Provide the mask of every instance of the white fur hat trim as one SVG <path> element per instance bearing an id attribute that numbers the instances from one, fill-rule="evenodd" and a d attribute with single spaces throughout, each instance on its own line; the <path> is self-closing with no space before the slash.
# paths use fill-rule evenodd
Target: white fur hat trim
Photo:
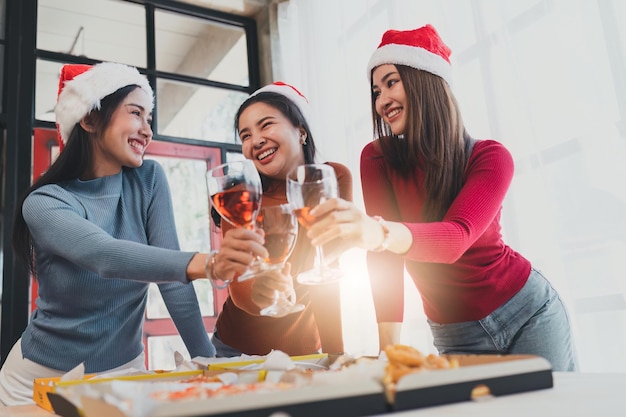
<path id="1" fill-rule="evenodd" d="M 452 69 L 450 63 L 439 55 L 420 47 L 396 44 L 389 44 L 380 47 L 374 52 L 367 65 L 367 78 L 371 84 L 372 69 L 380 65 L 387 64 L 394 64 L 403 65 L 422 70 L 432 73 L 442 78 L 452 87 Z"/>
<path id="2" fill-rule="evenodd" d="M 153 91 L 146 77 L 140 74 L 136 68 L 123 64 L 108 62 L 104 62 L 95 65 L 86 71 L 65 82 L 59 95 L 55 109 L 56 119 L 63 144 L 66 142 L 75 126 L 85 116 L 95 109 L 99 109 L 103 98 L 128 85 L 137 85 L 149 95 L 152 104 L 148 111 L 153 111 Z"/>
<path id="3" fill-rule="evenodd" d="M 297 106 L 307 121 L 307 123 L 310 123 L 308 115 L 309 107 L 308 99 L 298 90 L 292 85 L 279 81 L 272 83 L 260 88 L 251 94 L 251 97 L 264 92 L 273 92 L 285 96 Z"/>

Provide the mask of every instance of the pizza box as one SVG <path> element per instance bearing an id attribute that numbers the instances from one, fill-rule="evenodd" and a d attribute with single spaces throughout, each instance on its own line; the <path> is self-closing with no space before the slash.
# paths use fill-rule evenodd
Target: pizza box
<path id="1" fill-rule="evenodd" d="M 120 381 L 165 381 L 186 379 L 202 375 L 210 375 L 214 373 L 213 371 L 203 370 L 191 370 L 187 371 L 156 371 L 153 373 L 149 373 L 137 375 L 127 375 L 111 377 L 99 377 L 98 374 L 91 374 L 85 375 L 82 379 L 62 381 L 61 377 L 43 378 L 34 379 L 33 392 L 33 399 L 36 404 L 47 411 L 53 411 L 61 415 L 65 415 L 58 412 L 51 397 L 60 389 L 83 384 L 100 384 L 110 382 L 115 380 Z M 262 370 L 252 371 L 245 371 L 233 370 L 231 371 L 243 374 L 248 381 L 261 381 L 266 377 L 266 372 Z M 58 402 L 58 398 L 63 396 L 56 395 L 54 399 Z"/>
<path id="2" fill-rule="evenodd" d="M 164 400 L 150 407 L 145 417 L 201 417 L 205 416 L 250 417 L 266 417 L 274 413 L 282 412 L 292 417 L 334 417 L 359 417 L 390 412 L 382 386 L 377 380 L 364 378 L 349 384 L 309 385 L 293 387 L 277 390 L 246 392 L 218 397 L 171 400 Z M 80 408 L 62 394 L 67 391 L 59 390 L 48 394 L 54 412 L 63 417 L 125 417 L 138 414 L 122 412 L 121 402 L 119 408 L 103 399 L 105 397 L 81 396 L 80 401 Z M 95 388 L 102 388 L 102 392 L 110 392 L 110 388 L 102 384 Z"/>
<path id="3" fill-rule="evenodd" d="M 98 378 L 96 374 L 89 374 L 84 376 L 83 379 L 62 381 L 62 377 L 42 378 L 38 378 L 34 380 L 33 391 L 33 399 L 36 404 L 49 411 L 54 411 L 48 397 L 48 393 L 54 393 L 60 387 L 65 387 L 82 384 L 93 384 L 111 381 L 112 379 L 131 380 L 136 380 L 168 378 L 177 379 L 190 377 L 203 374 L 203 370 L 191 370 L 182 372 L 170 372 L 160 371 L 148 374 L 120 376 L 113 378 Z"/>
<path id="4" fill-rule="evenodd" d="M 465 401 L 485 396 L 499 396 L 529 391 L 551 388 L 553 384 L 552 369 L 550 363 L 542 357 L 531 355 L 442 355 L 453 361 L 457 361 L 459 366 L 455 368 L 426 371 L 409 374 L 400 379 L 396 385 L 394 394 L 387 391 L 387 397 L 393 410 L 400 411 Z"/>
<path id="5" fill-rule="evenodd" d="M 35 379 L 33 390 L 33 400 L 41 407 L 49 411 L 53 411 L 53 406 L 49 400 L 48 394 L 56 392 L 58 387 L 67 387 L 86 383 L 91 384 L 107 382 L 114 380 L 126 380 L 130 381 L 180 379 L 216 372 L 233 371 L 244 377 L 246 382 L 266 380 L 267 371 L 258 366 L 265 362 L 268 357 L 256 357 L 252 359 L 242 360 L 238 358 L 221 359 L 196 357 L 193 361 L 200 369 L 181 372 L 176 372 L 159 370 L 145 374 L 108 377 L 102 377 L 97 374 L 88 374 L 81 379 L 62 381 L 61 377 Z M 311 354 L 307 355 L 289 357 L 298 367 L 306 369 L 327 369 L 331 360 L 328 354 Z M 287 358 L 281 351 L 276 353 Z"/>

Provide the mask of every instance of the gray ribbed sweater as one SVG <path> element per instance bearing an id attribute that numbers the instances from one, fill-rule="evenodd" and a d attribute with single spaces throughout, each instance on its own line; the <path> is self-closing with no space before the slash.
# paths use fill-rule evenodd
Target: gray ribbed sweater
<path id="1" fill-rule="evenodd" d="M 37 306 L 22 337 L 22 349 L 25 357 L 44 366 L 66 371 L 84 361 L 86 372 L 101 372 L 131 361 L 142 352 L 142 327 L 149 283 L 157 283 L 170 313 L 192 357 L 197 356 L 213 356 L 215 351 L 204 328 L 193 286 L 186 280 L 186 268 L 194 252 L 180 252 L 167 179 L 161 166 L 153 160 L 145 160 L 141 168 L 133 169 L 124 168 L 119 174 L 87 181 L 74 180 L 54 185 L 46 185 L 31 193 L 24 202 L 23 213 L 35 245 L 37 275 L 39 287 Z"/>

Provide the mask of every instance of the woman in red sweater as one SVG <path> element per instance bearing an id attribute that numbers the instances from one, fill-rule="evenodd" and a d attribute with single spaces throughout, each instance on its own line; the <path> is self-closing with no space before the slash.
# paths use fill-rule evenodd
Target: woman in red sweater
<path id="1" fill-rule="evenodd" d="M 291 265 L 291 276 L 285 274 L 281 277 L 265 276 L 238 282 L 235 277 L 244 272 L 255 256 L 265 256 L 262 237 L 255 232 L 241 228 L 233 228 L 222 222 L 222 242 L 213 262 L 213 273 L 220 279 L 230 281 L 229 295 L 218 318 L 213 338 L 218 357 L 238 356 L 242 353 L 264 355 L 276 348 L 290 355 L 302 355 L 320 352 L 331 353 L 343 353 L 343 345 L 339 283 L 315 286 L 305 286 L 293 281 L 298 303 L 306 305 L 303 311 L 280 317 L 266 317 L 259 314 L 260 309 L 272 303 L 274 288 L 281 289 L 280 281 L 294 277 L 300 272 L 312 268 L 315 251 L 307 237 L 304 229 L 300 228 L 295 248 L 287 262 Z M 316 148 L 311 130 L 307 121 L 308 101 L 300 92 L 290 85 L 279 82 L 258 89 L 239 107 L 234 123 L 241 141 L 243 156 L 253 161 L 262 178 L 263 186 L 262 207 L 287 203 L 286 190 L 286 175 L 298 166 L 307 163 L 315 163 Z M 327 162 L 336 171 L 341 199 L 352 200 L 352 177 L 346 166 L 337 163 Z"/>
<path id="2" fill-rule="evenodd" d="M 501 206 L 513 177 L 513 159 L 505 147 L 494 140 L 473 140 L 465 129 L 457 102 L 451 90 L 450 49 L 442 42 L 433 26 L 427 25 L 414 30 L 386 32 L 368 64 L 368 76 L 371 83 L 373 120 L 377 138 L 363 149 L 361 156 L 361 174 L 366 215 L 347 202 L 335 199 L 319 206 L 311 213 L 319 216 L 335 211 L 315 224 L 308 233 L 314 244 L 323 244 L 338 238 L 344 247 L 359 246 L 369 251 L 367 259 L 378 323 L 380 348 L 398 342 L 403 316 L 403 273 L 405 266 L 420 293 L 436 347 L 440 353 L 519 353 L 540 355 L 549 360 L 554 370 L 563 371 L 575 370 L 572 336 L 566 310 L 557 293 L 539 271 L 533 268 L 530 262 L 503 242 L 500 223 Z"/>

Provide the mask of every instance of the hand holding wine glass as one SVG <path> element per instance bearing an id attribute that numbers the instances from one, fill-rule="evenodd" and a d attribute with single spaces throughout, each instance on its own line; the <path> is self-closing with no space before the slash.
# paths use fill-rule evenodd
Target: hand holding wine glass
<path id="1" fill-rule="evenodd" d="M 308 230 L 318 219 L 310 215 L 310 211 L 319 204 L 329 199 L 338 197 L 338 185 L 334 170 L 331 166 L 324 164 L 307 164 L 296 167 L 287 177 L 287 193 L 288 201 L 293 207 L 299 223 Z M 316 249 L 315 265 L 312 269 L 298 274 L 297 281 L 303 284 L 315 285 L 333 282 L 339 280 L 342 276 L 342 272 L 325 264 L 322 246 L 318 245 Z"/>
<path id="2" fill-rule="evenodd" d="M 264 231 L 265 244 L 264 245 L 268 252 L 269 256 L 259 263 L 258 272 L 275 271 L 283 271 L 286 261 L 295 247 L 298 229 L 297 221 L 290 205 L 281 205 L 262 207 L 258 215 L 256 224 L 258 228 Z M 296 296 L 291 277 L 287 274 L 287 290 L 281 290 L 273 289 L 273 303 L 261 310 L 260 314 L 266 316 L 279 317 L 304 310 L 305 305 L 296 304 Z"/>
<path id="3" fill-rule="evenodd" d="M 224 219 L 234 226 L 240 228 L 253 229 L 260 207 L 262 192 L 261 179 L 252 161 L 248 160 L 240 160 L 226 163 L 218 166 L 207 172 L 207 185 L 212 206 L 220 215 Z M 238 277 L 241 280 L 252 274 L 250 270 Z"/>
<path id="4" fill-rule="evenodd" d="M 277 270 L 282 270 L 286 261 L 291 254 L 294 248 L 298 231 L 298 224 L 292 208 L 289 204 L 262 207 L 259 212 L 256 222 L 256 227 L 264 231 L 265 246 L 269 255 L 260 266 L 260 271 Z"/>

